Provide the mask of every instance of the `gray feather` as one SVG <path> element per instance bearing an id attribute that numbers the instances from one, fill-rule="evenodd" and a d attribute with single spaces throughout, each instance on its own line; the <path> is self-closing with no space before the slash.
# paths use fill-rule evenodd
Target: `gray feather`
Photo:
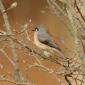
<path id="1" fill-rule="evenodd" d="M 48 45 L 49 46 L 53 48 L 59 49 L 58 48 L 56 44 L 49 33 L 48 32 L 47 28 L 42 25 L 41 25 L 37 27 L 39 28 L 38 34 L 39 38 L 38 36 L 40 42 L 41 42 Z"/>

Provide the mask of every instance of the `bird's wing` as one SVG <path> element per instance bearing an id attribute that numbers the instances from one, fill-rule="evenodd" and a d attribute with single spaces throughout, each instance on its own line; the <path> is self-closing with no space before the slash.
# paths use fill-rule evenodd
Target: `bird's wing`
<path id="1" fill-rule="evenodd" d="M 57 45 L 56 44 L 49 33 L 45 32 L 47 33 L 42 33 L 38 34 L 39 38 L 38 36 L 40 42 L 41 42 L 53 48 L 54 48 L 58 49 Z M 59 49 L 59 50 L 60 50 L 61 49 Z"/>

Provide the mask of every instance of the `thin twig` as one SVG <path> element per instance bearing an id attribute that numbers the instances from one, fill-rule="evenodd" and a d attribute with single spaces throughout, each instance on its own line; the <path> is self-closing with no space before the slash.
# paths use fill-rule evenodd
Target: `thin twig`
<path id="1" fill-rule="evenodd" d="M 14 41 L 10 38 L 7 40 L 9 40 L 9 44 L 12 50 L 13 58 L 15 65 L 14 64 L 15 74 L 15 81 L 19 81 L 20 80 L 19 67 L 19 62 L 17 53 L 16 48 Z M 8 35 L 11 35 L 13 34 L 11 28 L 12 28 L 9 20 L 6 12 L 4 12 L 5 10 L 5 8 L 2 2 L 2 0 L 0 0 L 0 8 L 4 21 L 5 25 L 5 29 L 6 29 Z M 12 36 L 12 37 L 13 37 L 14 36 Z"/>

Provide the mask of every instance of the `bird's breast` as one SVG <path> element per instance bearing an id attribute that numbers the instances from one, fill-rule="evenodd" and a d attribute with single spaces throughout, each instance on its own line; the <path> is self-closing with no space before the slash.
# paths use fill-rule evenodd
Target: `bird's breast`
<path id="1" fill-rule="evenodd" d="M 45 49 L 50 49 L 50 47 L 40 42 L 38 37 L 38 33 L 36 31 L 34 34 L 34 41 L 35 45 L 39 48 L 43 49 L 47 50 Z"/>

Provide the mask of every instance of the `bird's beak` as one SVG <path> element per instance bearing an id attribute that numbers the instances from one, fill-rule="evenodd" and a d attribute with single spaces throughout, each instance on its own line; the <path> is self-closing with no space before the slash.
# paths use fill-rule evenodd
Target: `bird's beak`
<path id="1" fill-rule="evenodd" d="M 32 31 L 35 31 L 35 29 L 32 29 Z"/>
<path id="2" fill-rule="evenodd" d="M 37 28 L 36 27 L 31 31 L 36 31 Z"/>

